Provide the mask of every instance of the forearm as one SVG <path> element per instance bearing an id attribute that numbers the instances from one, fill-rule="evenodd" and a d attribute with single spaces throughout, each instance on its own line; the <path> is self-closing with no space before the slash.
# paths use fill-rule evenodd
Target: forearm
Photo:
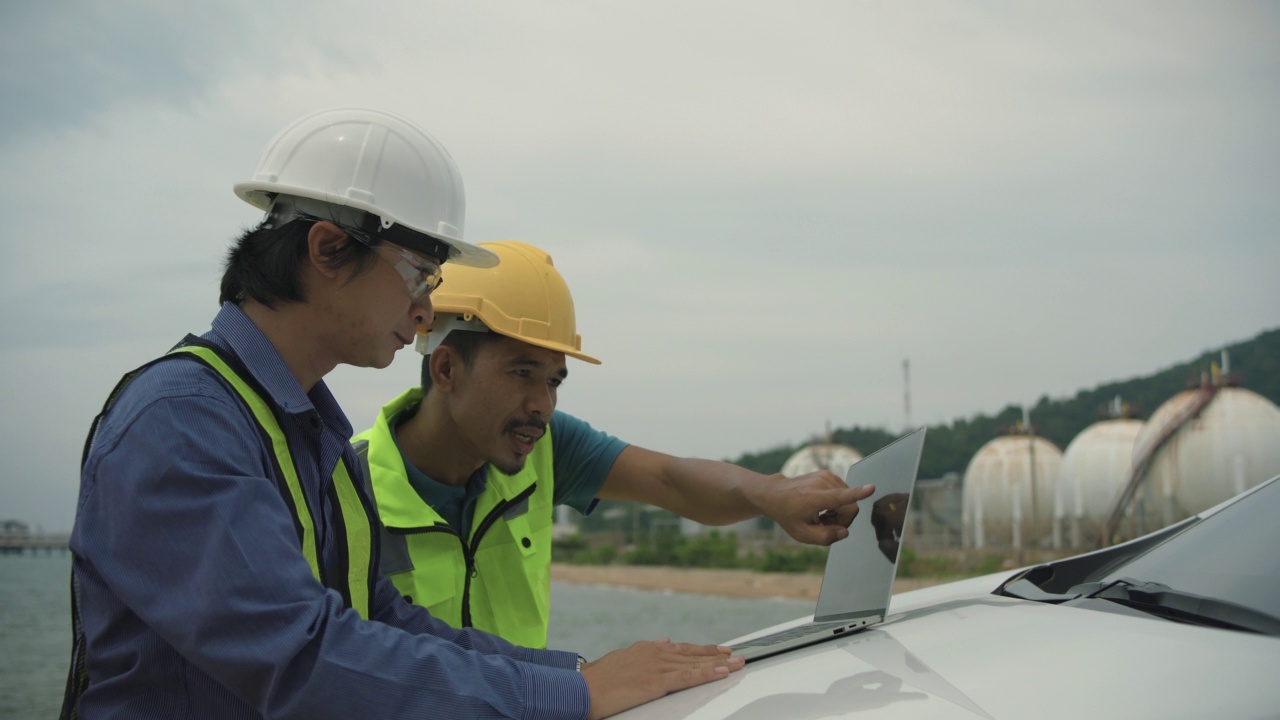
<path id="1" fill-rule="evenodd" d="M 715 526 L 726 525 L 768 514 L 766 501 L 769 485 L 775 479 L 733 464 L 702 459 L 680 458 L 672 465 L 672 497 L 676 498 L 681 508 L 672 511 L 703 524 Z"/>
<path id="2" fill-rule="evenodd" d="M 830 471 L 818 471 L 794 478 L 761 474 L 732 464 L 700 459 L 678 458 L 631 445 L 619 455 L 599 494 L 599 498 L 638 501 L 658 506 L 706 525 L 724 525 L 763 515 L 777 522 L 795 539 L 808 543 L 827 545 L 848 535 L 847 528 L 858 511 L 857 502 L 871 494 L 872 487 L 852 489 Z"/>
<path id="3" fill-rule="evenodd" d="M 638 501 L 664 508 L 681 516 L 703 524 L 716 526 L 730 524 L 766 514 L 767 485 L 775 479 L 732 464 L 697 458 L 680 458 L 629 446 L 620 456 L 601 494 L 601 498 Z"/>

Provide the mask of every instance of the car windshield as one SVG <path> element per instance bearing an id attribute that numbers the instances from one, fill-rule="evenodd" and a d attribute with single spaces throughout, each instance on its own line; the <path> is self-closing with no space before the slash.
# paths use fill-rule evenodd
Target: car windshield
<path id="1" fill-rule="evenodd" d="M 1280 523 L 1280 482 L 1272 481 L 1241 501 L 1234 503 L 1112 571 L 1103 579 L 1103 583 L 1122 578 L 1135 578 L 1147 582 L 1159 582 L 1183 592 L 1226 600 L 1280 619 Z"/>

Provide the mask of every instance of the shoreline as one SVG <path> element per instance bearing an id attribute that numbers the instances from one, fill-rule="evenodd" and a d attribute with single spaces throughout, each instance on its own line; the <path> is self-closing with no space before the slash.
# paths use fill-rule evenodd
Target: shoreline
<path id="1" fill-rule="evenodd" d="M 579 584 L 615 586 L 649 590 L 716 595 L 745 598 L 783 597 L 816 600 L 821 583 L 821 573 L 769 573 L 746 570 L 649 566 L 592 566 L 551 563 L 551 580 Z M 895 581 L 893 593 L 900 593 L 940 583 L 947 580 L 928 578 L 903 578 Z"/>

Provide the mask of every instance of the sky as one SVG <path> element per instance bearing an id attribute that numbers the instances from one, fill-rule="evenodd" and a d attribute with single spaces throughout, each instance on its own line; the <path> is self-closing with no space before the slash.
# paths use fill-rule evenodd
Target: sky
<path id="1" fill-rule="evenodd" d="M 558 407 L 630 442 L 669 453 L 722 459 L 808 440 L 830 427 L 932 425 L 1150 373 L 1280 325 L 1280 8 L 1257 2 L 674 2 L 376 2 L 180 3 L 67 1 L 0 5 L 0 321 L 3 414 L 0 420 L 0 518 L 18 518 L 47 531 L 70 530 L 74 516 L 81 450 L 90 422 L 119 376 L 210 325 L 227 243 L 261 216 L 230 189 L 251 176 L 266 141 L 295 118 L 332 107 L 371 107 L 408 116 L 439 139 L 455 159 L 466 184 L 468 242 L 517 238 L 549 251 L 573 292 L 584 351 L 605 361 L 598 367 L 572 360 Z M 371 424 L 380 406 L 416 382 L 419 357 L 408 348 L 385 370 L 338 368 L 326 380 L 358 430 Z M 904 359 L 910 362 L 910 413 L 905 401 Z"/>

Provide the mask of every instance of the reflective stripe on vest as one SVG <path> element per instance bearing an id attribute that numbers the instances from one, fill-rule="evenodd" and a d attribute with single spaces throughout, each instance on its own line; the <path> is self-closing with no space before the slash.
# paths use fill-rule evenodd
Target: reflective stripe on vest
<path id="1" fill-rule="evenodd" d="M 169 354 L 184 353 L 192 355 L 217 372 L 238 394 L 252 413 L 270 447 L 284 486 L 281 493 L 289 506 L 299 533 L 302 551 L 314 576 L 322 584 L 339 591 L 348 605 L 356 610 L 362 618 L 367 619 L 374 576 L 371 571 L 372 549 L 371 521 L 343 459 L 336 464 L 332 477 L 331 492 L 335 495 L 340 512 L 346 552 L 340 577 L 328 582 L 320 562 L 320 550 L 315 530 L 316 522 L 307 503 L 285 435 L 269 405 L 213 348 L 202 345 L 187 345 L 172 349 Z"/>
<path id="2" fill-rule="evenodd" d="M 421 497 L 408 481 L 402 457 L 392 435 L 395 418 L 421 401 L 421 390 L 411 390 L 385 406 L 374 427 L 357 436 L 356 448 L 369 470 L 382 523 L 382 570 L 410 602 L 427 608 L 436 617 L 455 627 L 473 627 L 495 634 L 515 644 L 535 648 L 545 648 L 549 618 L 551 537 L 553 517 L 553 490 L 552 441 L 549 429 L 535 446 L 522 471 L 510 477 L 488 465 L 486 488 L 477 500 L 471 523 L 471 537 L 464 541 Z"/>

